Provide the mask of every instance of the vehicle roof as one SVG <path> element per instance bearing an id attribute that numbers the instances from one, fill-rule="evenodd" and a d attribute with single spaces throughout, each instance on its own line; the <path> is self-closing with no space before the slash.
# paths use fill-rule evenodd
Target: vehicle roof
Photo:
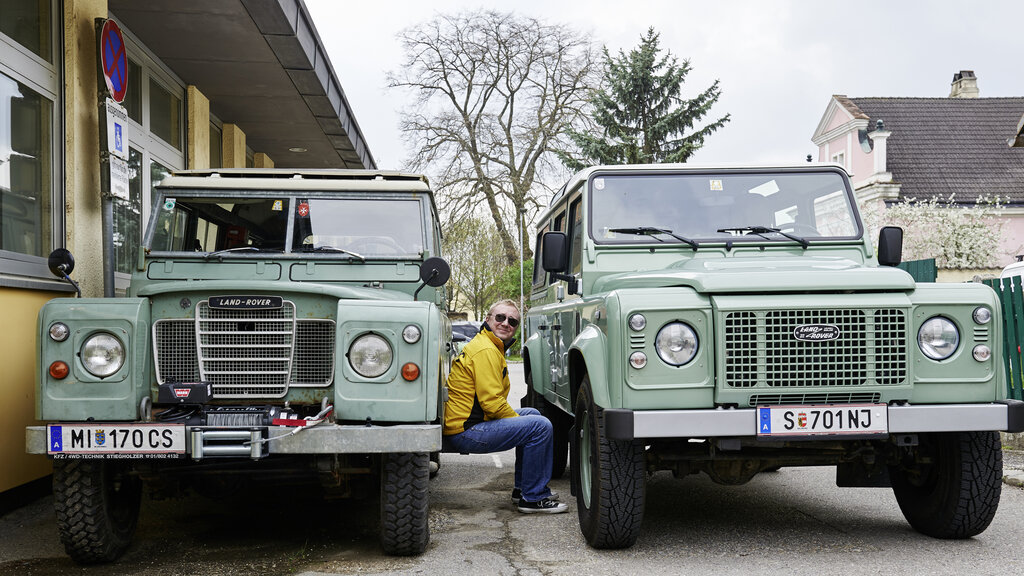
<path id="1" fill-rule="evenodd" d="M 158 188 L 227 190 L 231 189 L 295 191 L 308 190 L 357 190 L 423 192 L 432 195 L 427 178 L 423 175 L 393 171 L 332 169 L 254 169 L 215 169 L 176 171 L 158 184 Z"/>

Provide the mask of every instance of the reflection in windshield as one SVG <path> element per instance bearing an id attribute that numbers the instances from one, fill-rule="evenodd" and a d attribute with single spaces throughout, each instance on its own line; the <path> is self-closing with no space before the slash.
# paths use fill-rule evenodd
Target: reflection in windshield
<path id="1" fill-rule="evenodd" d="M 705 241 L 785 239 L 794 236 L 811 240 L 857 237 L 859 229 L 843 180 L 838 173 L 817 173 L 701 174 L 620 174 L 595 176 L 591 182 L 592 204 L 591 236 L 599 243 L 651 243 L 651 238 L 622 231 L 633 229 L 662 229 L 687 238 Z M 778 229 L 780 233 L 770 231 L 760 235 L 748 233 L 753 229 Z"/>
<path id="2" fill-rule="evenodd" d="M 380 200 L 337 198 L 251 197 L 200 197 L 160 196 L 155 217 L 148 232 L 148 245 L 152 250 L 215 253 L 219 256 L 272 252 L 305 252 L 360 259 L 375 257 L 418 256 L 425 250 L 420 201 L 416 200 Z M 292 244 L 286 247 L 289 230 L 292 234 Z"/>

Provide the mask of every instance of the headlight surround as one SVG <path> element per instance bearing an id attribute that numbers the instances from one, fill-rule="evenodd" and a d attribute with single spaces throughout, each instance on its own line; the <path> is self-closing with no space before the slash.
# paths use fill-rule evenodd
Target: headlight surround
<path id="1" fill-rule="evenodd" d="M 947 318 L 936 316 L 925 321 L 921 326 L 918 333 L 918 343 L 921 350 L 928 358 L 939 361 L 947 359 L 955 353 L 959 344 L 959 333 L 954 323 Z"/>
<path id="2" fill-rule="evenodd" d="M 666 363 L 675 366 L 682 366 L 691 361 L 697 354 L 699 343 L 696 333 L 691 326 L 683 322 L 672 322 L 664 326 L 659 330 L 655 342 L 655 346 L 658 356 Z"/>
<path id="3" fill-rule="evenodd" d="M 387 372 L 391 366 L 393 359 L 393 352 L 388 340 L 377 334 L 369 333 L 360 336 L 354 340 L 349 349 L 348 357 L 351 367 L 360 375 L 367 378 L 376 378 Z"/>
<path id="4" fill-rule="evenodd" d="M 109 377 L 117 372 L 123 366 L 125 358 L 124 346 L 118 338 L 112 334 L 105 332 L 99 332 L 88 337 L 81 346 L 80 357 L 83 365 L 88 372 L 94 376 L 101 378 Z"/>

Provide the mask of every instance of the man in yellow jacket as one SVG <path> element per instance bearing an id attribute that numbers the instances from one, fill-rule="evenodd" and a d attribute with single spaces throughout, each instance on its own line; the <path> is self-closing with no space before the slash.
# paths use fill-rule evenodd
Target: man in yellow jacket
<path id="1" fill-rule="evenodd" d="M 463 349 L 452 365 L 448 380 L 448 398 L 445 405 L 444 442 L 446 449 L 467 453 L 487 453 L 504 451 L 514 447 L 516 451 L 515 482 L 512 498 L 519 511 L 525 513 L 562 513 L 567 511 L 567 505 L 559 502 L 548 486 L 552 472 L 553 440 L 551 423 L 534 408 L 512 409 L 507 400 L 510 388 L 505 352 L 512 343 L 521 317 L 515 301 L 503 300 L 492 305 L 480 331 Z"/>

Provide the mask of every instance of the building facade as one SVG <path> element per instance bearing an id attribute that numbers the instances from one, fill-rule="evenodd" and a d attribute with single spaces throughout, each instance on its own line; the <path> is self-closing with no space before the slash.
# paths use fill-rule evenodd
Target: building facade
<path id="1" fill-rule="evenodd" d="M 48 459 L 24 454 L 24 428 L 34 422 L 37 312 L 49 298 L 75 296 L 70 286 L 55 279 L 46 266 L 47 255 L 56 248 L 67 247 L 76 257 L 75 277 L 85 297 L 96 297 L 124 292 L 142 240 L 153 187 L 169 172 L 186 169 L 258 167 L 377 168 L 308 12 L 302 0 L 3 0 L 0 10 L 0 303 L 4 325 L 0 333 L 0 401 L 8 414 L 0 423 L 0 494 L 45 477 L 51 469 Z M 128 79 L 124 97 L 128 174 L 128 199 L 112 198 L 112 224 L 104 228 L 102 213 L 104 202 L 100 133 L 107 120 L 98 28 L 108 18 L 120 28 L 127 70 L 105 70 Z"/>
<path id="2" fill-rule="evenodd" d="M 1024 148 L 1015 147 L 1024 113 L 1024 97 L 981 98 L 974 72 L 965 69 L 954 75 L 949 96 L 945 98 L 848 97 L 840 94 L 832 97 L 812 137 L 819 150 L 818 161 L 842 164 L 849 172 L 859 200 L 865 204 L 873 202 L 895 203 L 905 199 L 947 199 L 952 195 L 958 204 L 973 205 L 978 198 L 998 197 L 1003 205 L 1006 222 L 997 256 L 998 266 L 1009 264 L 1024 246 Z"/>

